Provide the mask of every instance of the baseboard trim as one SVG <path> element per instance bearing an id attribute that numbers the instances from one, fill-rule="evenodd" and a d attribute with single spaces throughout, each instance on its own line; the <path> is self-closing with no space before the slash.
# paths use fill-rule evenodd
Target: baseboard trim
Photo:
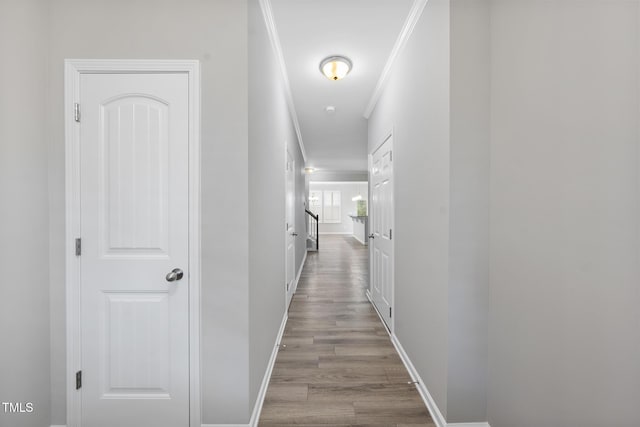
<path id="1" fill-rule="evenodd" d="M 287 312 L 285 312 L 280 328 L 278 332 L 273 350 L 260 388 L 248 427 L 257 427 L 264 401 L 269 383 L 275 363 L 279 348 L 288 318 Z"/>
<path id="2" fill-rule="evenodd" d="M 398 352 L 413 381 L 417 382 L 416 387 L 432 417 L 437 427 L 491 427 L 488 422 L 462 423 L 447 423 L 444 417 L 440 411 L 435 401 L 429 392 L 426 386 L 406 352 L 397 338 L 395 334 L 391 334 L 391 341 Z"/>
<path id="3" fill-rule="evenodd" d="M 413 381 L 417 382 L 416 387 L 427 407 L 437 427 L 448 427 L 445 419 L 420 376 L 395 334 L 391 334 L 391 340 L 405 366 L 407 369 Z"/>
<path id="4" fill-rule="evenodd" d="M 361 240 L 354 234 L 351 236 L 357 241 L 363 245 L 365 245 L 366 247 L 367 243 L 366 242 Z"/>
<path id="5" fill-rule="evenodd" d="M 445 419 L 417 371 L 395 334 L 385 328 L 404 365 L 407 369 L 413 381 L 417 382 L 416 387 L 429 412 L 437 427 L 491 427 L 488 422 L 470 423 L 447 423 Z M 371 304 L 378 315 L 384 326 L 385 324 L 377 308 L 373 302 L 371 294 L 368 288 L 365 293 Z"/>
<path id="6" fill-rule="evenodd" d="M 49 427 L 66 427 L 66 425 L 52 425 Z"/>
<path id="7" fill-rule="evenodd" d="M 392 333 L 389 327 L 386 323 L 380 312 L 375 304 L 374 304 L 371 293 L 369 289 L 368 288 L 365 292 L 365 293 L 371 305 L 378 316 L 382 324 L 390 337 L 392 336 Z"/>
<path id="8" fill-rule="evenodd" d="M 307 257 L 308 250 L 305 250 L 304 256 L 296 276 L 296 277 L 293 291 L 294 295 L 297 290 L 298 285 Z"/>

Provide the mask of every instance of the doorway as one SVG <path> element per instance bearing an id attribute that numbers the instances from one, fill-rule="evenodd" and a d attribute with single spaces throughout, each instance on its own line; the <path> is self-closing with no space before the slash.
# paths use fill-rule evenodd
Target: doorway
<path id="1" fill-rule="evenodd" d="M 295 265 L 297 232 L 296 231 L 295 192 L 295 161 L 287 146 L 285 149 L 285 197 L 286 203 L 285 210 L 286 214 L 285 223 L 285 266 L 286 282 L 285 286 L 286 298 L 286 307 L 288 308 L 295 292 L 296 284 L 296 269 Z"/>
<path id="2" fill-rule="evenodd" d="M 371 201 L 370 224 L 371 232 L 369 239 L 371 269 L 370 274 L 370 287 L 372 301 L 389 330 L 393 331 L 394 260 L 393 234 L 394 214 L 393 152 L 393 136 L 390 132 L 379 147 L 371 154 L 370 167 L 370 181 Z"/>
<path id="3" fill-rule="evenodd" d="M 66 64 L 67 246 L 67 330 L 68 404 L 67 425 L 72 426 L 200 426 L 199 337 L 200 252 L 199 247 L 199 63 L 195 61 L 83 61 L 67 60 Z"/>

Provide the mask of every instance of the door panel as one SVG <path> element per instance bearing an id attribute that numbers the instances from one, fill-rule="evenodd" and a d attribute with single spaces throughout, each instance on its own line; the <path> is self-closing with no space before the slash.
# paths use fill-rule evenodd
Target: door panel
<path id="1" fill-rule="evenodd" d="M 372 155 L 370 175 L 372 192 L 372 199 L 370 217 L 372 227 L 371 231 L 373 238 L 369 240 L 371 259 L 371 292 L 372 300 L 388 327 L 392 327 L 393 285 L 393 269 L 394 265 L 393 256 L 392 232 L 393 228 L 393 177 L 392 158 L 393 140 L 390 136 Z"/>
<path id="2" fill-rule="evenodd" d="M 295 291 L 295 279 L 296 275 L 295 266 L 296 241 L 295 214 L 295 161 L 287 148 L 285 161 L 286 165 L 286 173 L 285 177 L 286 187 L 286 228 L 285 240 L 286 242 L 286 258 L 285 262 L 286 278 L 286 306 L 288 307 Z"/>
<path id="3" fill-rule="evenodd" d="M 101 106 L 99 126 L 103 129 L 102 142 L 102 149 L 105 154 L 101 166 L 101 191 L 105 196 L 105 204 L 99 208 L 102 215 L 100 235 L 103 240 L 104 254 L 127 254 L 132 252 L 150 254 L 167 254 L 168 234 L 168 215 L 167 217 L 168 189 L 167 175 L 169 155 L 167 122 L 168 106 L 159 100 L 137 96 L 124 96 L 108 102 Z"/>
<path id="4" fill-rule="evenodd" d="M 106 340 L 101 346 L 104 350 L 102 371 L 105 375 L 102 398 L 155 398 L 168 399 L 170 387 L 168 374 L 171 370 L 169 357 L 169 348 L 171 341 L 169 330 L 169 296 L 167 292 L 134 294 L 126 293 L 106 292 L 104 296 L 105 304 L 105 321 L 99 334 Z"/>
<path id="5" fill-rule="evenodd" d="M 189 302 L 188 143 L 188 82 L 186 74 L 83 74 L 80 82 L 83 113 L 80 125 L 81 160 L 81 328 L 83 385 L 82 389 L 82 425 L 89 427 L 131 427 L 145 425 L 164 427 L 189 426 Z M 168 281 L 165 275 L 175 268 L 183 269 L 182 280 Z"/>

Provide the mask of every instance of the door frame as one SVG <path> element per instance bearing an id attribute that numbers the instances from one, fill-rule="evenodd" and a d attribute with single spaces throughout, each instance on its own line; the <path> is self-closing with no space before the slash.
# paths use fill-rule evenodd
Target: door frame
<path id="1" fill-rule="evenodd" d="M 65 64 L 65 166 L 66 284 L 66 369 L 67 427 L 81 427 L 81 398 L 75 387 L 75 372 L 81 370 L 81 338 L 80 259 L 75 254 L 75 239 L 80 237 L 81 226 L 80 191 L 80 129 L 75 120 L 74 103 L 79 103 L 80 93 L 80 79 L 82 74 L 130 74 L 145 73 L 184 74 L 188 75 L 189 99 L 189 139 L 188 143 L 189 157 L 189 319 L 189 427 L 201 427 L 200 343 L 200 229 L 200 62 L 196 60 L 98 60 L 66 59 Z"/>
<path id="2" fill-rule="evenodd" d="M 285 312 L 287 312 L 291 303 L 297 287 L 297 271 L 296 266 L 297 244 L 297 236 L 293 236 L 294 253 L 293 266 L 293 276 L 290 291 L 286 286 L 287 273 L 288 263 L 287 259 L 288 255 L 288 229 L 286 229 L 286 235 L 284 248 L 285 260 Z M 293 204 L 293 224 L 294 232 L 298 233 L 296 225 L 297 224 L 296 217 L 296 167 L 295 156 L 292 155 L 292 166 L 293 184 L 292 188 Z M 285 171 L 284 187 L 285 189 L 285 224 L 287 219 L 287 193 L 288 189 L 287 176 L 287 172 Z M 287 162 L 288 163 L 290 152 L 288 143 L 285 139 L 284 152 L 285 168 L 288 168 Z M 291 299 L 289 299 L 289 294 L 291 294 Z M 284 228 L 288 228 L 286 224 Z"/>
<path id="3" fill-rule="evenodd" d="M 371 209 L 373 197 L 372 192 L 373 188 L 371 171 L 373 166 L 373 156 L 376 151 L 382 147 L 382 145 L 392 138 L 392 155 L 395 159 L 395 132 L 393 126 L 389 131 L 384 133 L 380 143 L 376 144 L 368 155 L 368 170 L 369 182 L 368 186 L 369 192 L 369 230 L 371 233 L 372 227 L 372 209 Z M 391 304 L 392 314 L 388 328 L 391 335 L 395 336 L 395 320 L 396 316 L 395 309 L 395 241 L 392 237 L 391 241 L 392 261 L 391 284 Z M 369 282 L 368 297 L 372 305 L 378 314 L 383 325 L 387 325 L 373 300 L 373 294 L 372 290 L 373 280 L 372 259 L 373 243 L 369 243 Z M 392 169 L 391 173 L 392 179 L 392 202 L 391 213 L 392 211 L 391 226 L 392 230 L 395 230 L 395 220 L 396 214 L 395 210 L 396 204 L 396 188 L 395 165 L 392 165 Z"/>

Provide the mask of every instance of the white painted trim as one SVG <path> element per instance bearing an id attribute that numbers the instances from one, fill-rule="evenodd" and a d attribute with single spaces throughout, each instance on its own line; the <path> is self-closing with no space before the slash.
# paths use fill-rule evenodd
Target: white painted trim
<path id="1" fill-rule="evenodd" d="M 288 210 L 287 200 L 288 182 L 288 177 L 289 171 L 288 166 L 290 150 L 289 152 L 288 142 L 285 139 L 284 146 L 284 164 L 286 172 L 284 178 L 284 188 L 285 198 L 284 202 L 285 206 L 285 225 L 284 254 L 285 282 L 287 278 L 288 262 L 288 253 L 289 233 L 287 220 Z M 295 291 L 295 287 L 297 286 L 295 274 L 295 259 L 297 251 L 297 239 L 294 235 L 293 244 L 294 248 L 293 250 L 294 276 L 292 280 L 290 292 L 289 293 L 288 283 L 285 284 L 285 307 L 289 307 Z M 294 199 L 292 208 L 294 209 L 293 213 L 292 224 L 293 232 L 297 233 L 296 224 L 295 204 L 296 188 L 296 178 L 295 174 L 296 168 L 295 156 L 292 156 L 293 160 L 293 166 L 291 172 L 293 184 L 292 195 Z M 289 295 L 291 295 L 291 299 L 289 299 Z"/>
<path id="2" fill-rule="evenodd" d="M 64 425 L 52 425 L 49 427 L 67 427 Z"/>
<path id="3" fill-rule="evenodd" d="M 257 427 L 269 383 L 275 363 L 280 345 L 285 329 L 288 318 L 288 313 L 285 311 L 281 325 L 277 335 L 274 347 L 269 361 L 267 367 L 254 407 L 249 424 L 250 427 Z"/>
<path id="4" fill-rule="evenodd" d="M 367 243 L 359 239 L 357 235 L 355 234 L 353 234 L 352 237 L 357 241 L 363 245 L 367 246 Z"/>
<path id="5" fill-rule="evenodd" d="M 398 56 L 406 45 L 415 27 L 423 12 L 428 0 L 415 0 L 393 48 L 372 95 L 368 104 L 363 114 L 365 119 L 369 119 L 379 99 L 382 94 L 394 64 Z"/>
<path id="6" fill-rule="evenodd" d="M 392 342 L 409 373 L 413 381 L 417 382 L 416 387 L 427 407 L 437 427 L 447 427 L 446 421 L 428 390 L 424 382 L 421 378 L 413 364 L 402 346 L 396 336 L 392 333 L 391 338 Z"/>
<path id="7" fill-rule="evenodd" d="M 280 68 L 286 100 L 288 105 L 291 118 L 297 135 L 298 141 L 304 162 L 308 162 L 301 132 L 297 113 L 294 102 L 281 44 L 277 30 L 270 0 L 259 0 L 260 5 L 268 34 L 270 39 L 275 56 Z"/>
<path id="8" fill-rule="evenodd" d="M 75 372 L 81 369 L 80 343 L 80 301 L 79 296 L 80 274 L 80 260 L 75 255 L 75 238 L 80 236 L 80 131 L 73 117 L 73 103 L 78 102 L 80 94 L 80 74 L 99 73 L 139 73 L 150 72 L 173 73 L 186 73 L 188 77 L 189 97 L 189 298 L 189 318 L 190 388 L 189 393 L 190 427 L 201 427 L 200 338 L 200 237 L 201 233 L 200 212 L 200 66 L 199 60 L 89 60 L 67 59 L 65 63 L 65 185 L 66 203 L 65 207 L 66 235 L 66 280 L 67 394 L 67 427 L 80 427 L 81 409 L 80 395 L 75 389 Z"/>
<path id="9" fill-rule="evenodd" d="M 307 258 L 308 250 L 305 250 L 304 256 L 296 276 L 293 292 L 294 295 L 297 290 L 297 289 L 301 275 L 302 272 Z"/>
<path id="10" fill-rule="evenodd" d="M 384 319 L 378 309 L 376 305 L 374 304 L 370 290 L 371 289 L 367 289 L 365 293 L 371 305 L 378 316 L 382 324 L 390 337 L 391 335 L 391 331 L 390 331 L 388 326 L 385 322 Z"/>
<path id="11" fill-rule="evenodd" d="M 385 133 L 381 143 L 374 147 L 368 155 L 369 173 L 369 182 L 371 182 L 371 171 L 373 164 L 372 157 L 389 139 L 392 139 L 391 143 L 392 157 L 396 159 L 395 146 L 395 128 L 393 125 L 390 130 Z M 392 230 L 396 230 L 395 223 L 396 214 L 395 209 L 396 205 L 395 203 L 397 191 L 395 164 L 395 160 L 392 160 L 391 172 L 392 176 L 392 211 L 391 226 Z M 392 238 L 391 243 L 392 247 L 391 280 L 391 302 L 390 307 L 395 313 L 395 244 L 396 240 Z M 395 328 L 395 316 L 390 316 L 388 328 L 391 334 L 394 334 Z M 372 290 L 372 283 L 373 277 L 372 264 L 370 261 L 369 282 L 369 290 Z M 368 215 L 369 224 L 373 224 L 375 219 L 370 205 Z M 373 196 L 371 192 L 372 187 L 369 183 L 368 189 L 369 191 L 368 200 L 373 200 Z M 373 247 L 375 243 L 369 245 L 370 251 L 370 260 L 372 256 Z M 377 308 L 370 297 L 373 307 Z M 378 315 L 383 318 L 378 311 Z M 387 323 L 383 320 L 383 325 Z"/>
<path id="12" fill-rule="evenodd" d="M 395 335 L 390 332 L 388 328 L 385 328 L 390 337 L 391 341 L 399 355 L 411 377 L 412 381 L 417 382 L 416 387 L 428 410 L 437 427 L 491 427 L 488 422 L 470 423 L 446 423 L 445 419 L 413 364 Z M 386 326 L 382 316 L 373 302 L 371 293 L 367 288 L 366 295 L 371 305 L 374 309 L 382 324 Z"/>

